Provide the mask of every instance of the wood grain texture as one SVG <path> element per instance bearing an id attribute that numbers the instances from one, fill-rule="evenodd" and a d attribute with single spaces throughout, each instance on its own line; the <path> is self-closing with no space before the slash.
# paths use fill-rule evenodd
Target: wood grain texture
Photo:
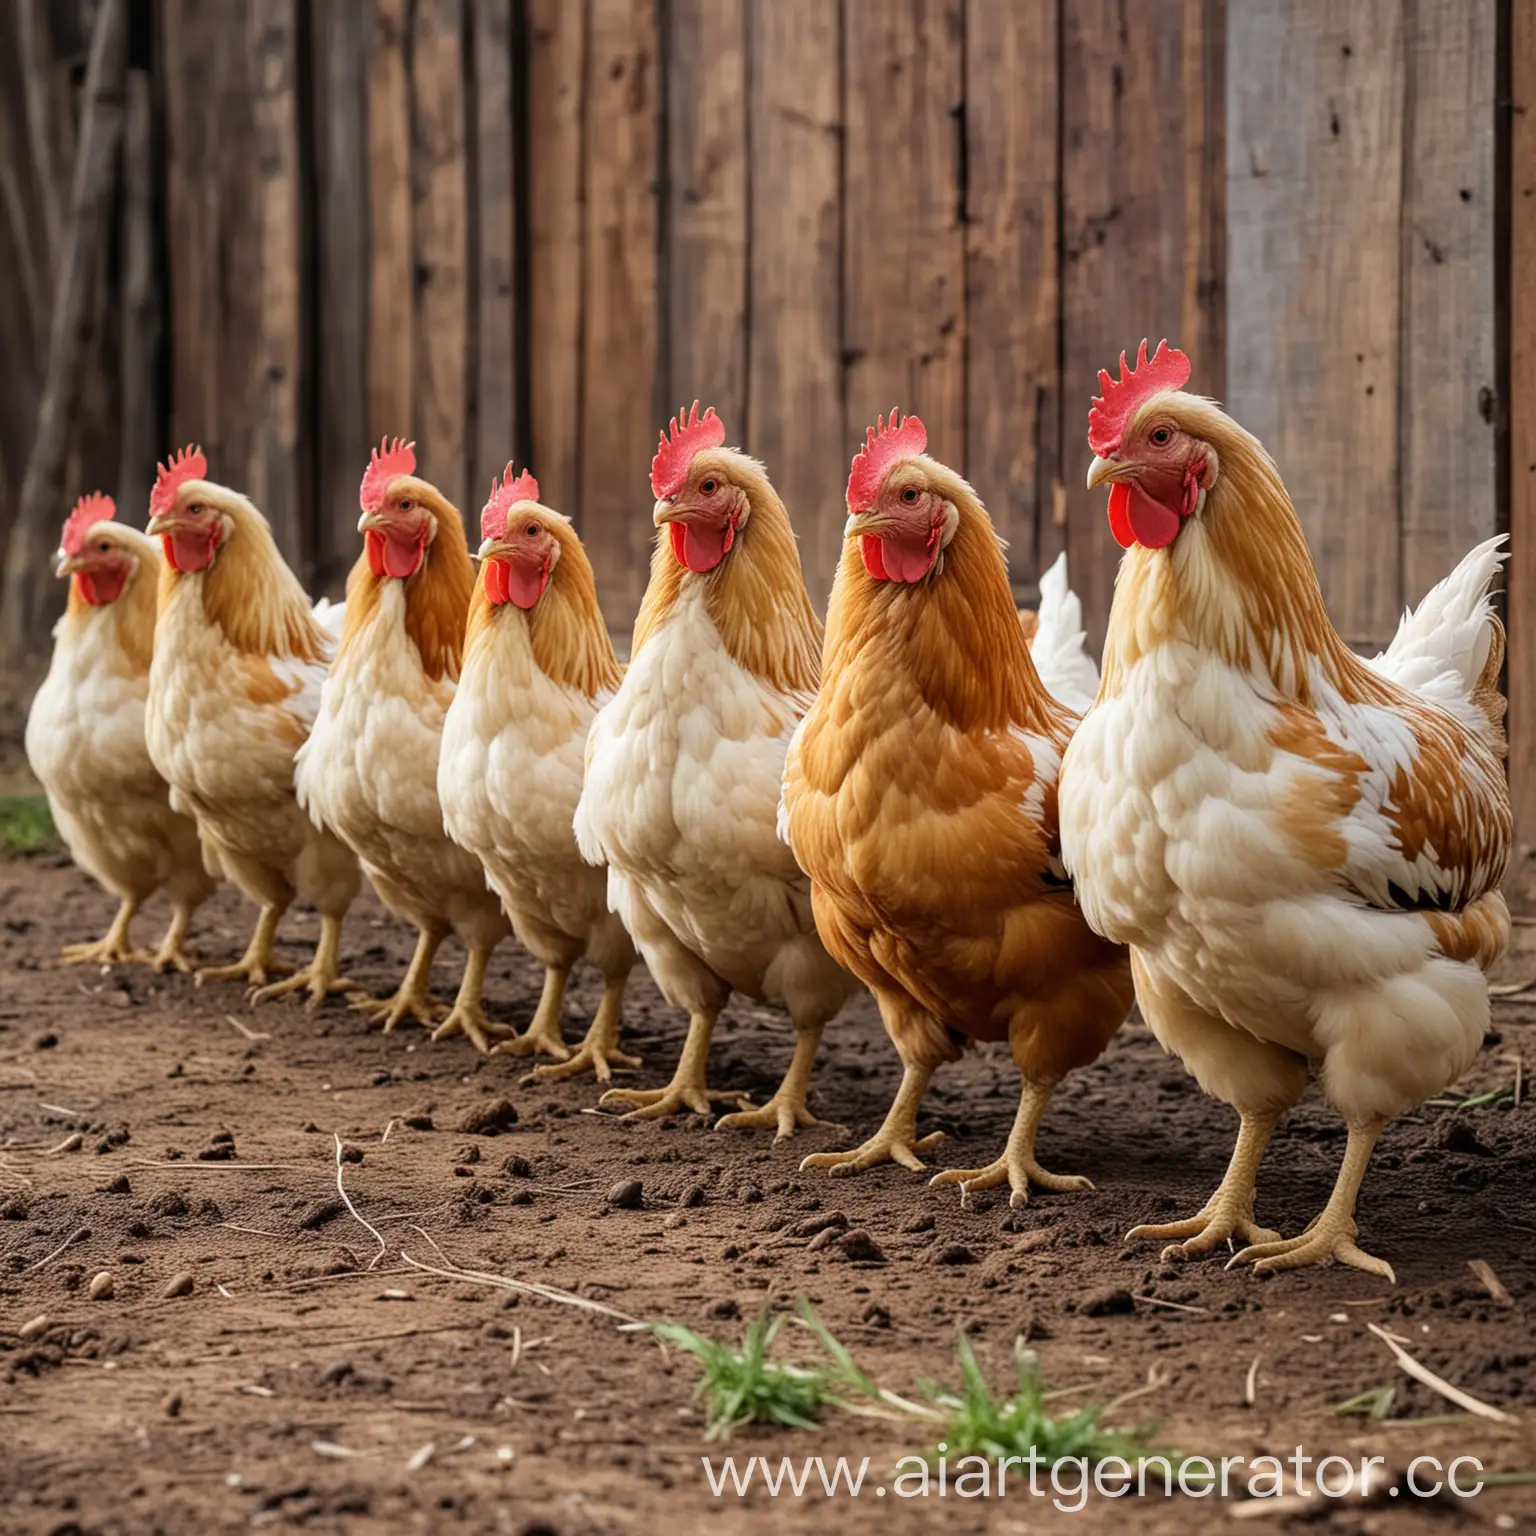
<path id="1" fill-rule="evenodd" d="M 464 0 L 412 0 L 410 60 L 412 145 L 411 175 L 415 264 L 416 356 L 414 362 L 416 432 L 420 470 L 456 507 L 465 508 L 468 492 L 469 442 L 469 383 L 474 367 L 470 321 L 470 271 L 466 100 L 463 80 Z"/>
<path id="2" fill-rule="evenodd" d="M 585 6 L 565 0 L 526 0 L 527 13 L 529 122 L 527 203 L 530 305 L 528 314 L 530 458 L 545 504 L 574 515 L 580 500 L 581 384 L 584 261 L 583 146 L 583 93 L 586 37 Z"/>
<path id="3" fill-rule="evenodd" d="M 418 431 L 413 384 L 415 330 L 411 115 L 411 91 L 406 64 L 409 0 L 370 0 L 372 19 L 368 59 L 369 285 L 367 376 L 367 435 L 371 444 L 387 433 L 410 437 Z"/>
<path id="4" fill-rule="evenodd" d="M 1509 771 L 1515 810 L 1515 857 L 1505 884 L 1513 904 L 1536 909 L 1536 289 L 1528 275 L 1536 269 L 1536 7 L 1523 0 L 1512 7 L 1510 69 L 1512 103 L 1509 170 L 1510 271 L 1509 300 L 1509 450 L 1511 559 L 1507 568 L 1509 645 L 1507 663 L 1510 744 Z"/>
<path id="5" fill-rule="evenodd" d="M 1066 529 L 1052 520 L 1060 485 L 1060 419 L 1058 219 L 1058 111 L 1057 48 L 1060 0 L 967 0 L 965 15 L 966 249 L 967 376 L 966 470 L 1008 546 L 1009 568 L 1016 582 L 1030 583 L 1065 545 Z"/>
<path id="6" fill-rule="evenodd" d="M 152 84 L 148 69 L 132 68 L 127 73 L 123 149 L 123 193 L 120 220 L 122 254 L 120 351 L 121 431 L 119 466 L 114 488 L 122 513 L 136 522 L 145 514 L 157 457 L 165 451 L 158 382 L 164 338 L 164 323 L 156 264 L 155 161 Z"/>
<path id="7" fill-rule="evenodd" d="M 515 453 L 526 458 L 527 445 L 517 442 L 519 318 L 516 313 L 517 220 L 515 198 L 512 0 L 474 0 L 472 14 L 475 100 L 474 155 L 475 196 L 472 209 L 475 279 L 475 308 L 472 340 L 475 362 L 472 396 L 474 435 L 471 445 L 467 501 L 462 510 L 473 530 L 491 481 Z"/>
<path id="8" fill-rule="evenodd" d="M 1221 40 L 1209 6 L 1200 0 L 1155 0 L 1132 8 L 1106 0 L 1084 0 L 1062 6 L 1062 288 L 1064 361 L 1061 470 L 1071 581 L 1083 600 L 1091 645 L 1101 644 L 1120 553 L 1108 529 L 1104 492 L 1086 493 L 1086 416 L 1101 368 L 1113 367 L 1121 352 L 1164 335 L 1190 354 L 1194 388 L 1219 395 L 1224 378 L 1219 343 L 1216 227 L 1210 206 L 1219 195 L 1224 139 L 1216 72 Z"/>
<path id="9" fill-rule="evenodd" d="M 845 394 L 850 437 L 857 438 L 893 405 L 922 416 L 932 454 L 963 473 L 965 465 L 965 252 L 961 216 L 963 9 L 961 0 L 845 0 L 845 130 L 843 256 Z"/>
<path id="10" fill-rule="evenodd" d="M 746 0 L 672 0 L 666 8 L 667 28 L 665 99 L 666 139 L 664 398 L 670 408 L 697 399 L 714 406 L 726 424 L 728 442 L 743 442 L 747 411 L 748 202 Z"/>
<path id="11" fill-rule="evenodd" d="M 1300 5 L 1254 0 L 1230 13 L 1229 292 L 1230 409 L 1274 454 L 1306 530 L 1335 627 L 1352 644 L 1377 647 L 1391 638 L 1400 609 L 1399 476 L 1400 275 L 1405 71 L 1402 8 L 1395 0 L 1307 0 Z"/>
<path id="12" fill-rule="evenodd" d="M 840 244 L 841 46 L 838 7 L 815 0 L 748 0 L 750 183 L 750 298 L 746 441 L 765 464 L 792 518 L 813 603 L 823 612 L 840 554 L 845 517 L 844 486 L 853 449 L 843 407 Z"/>
<path id="13" fill-rule="evenodd" d="M 312 538 L 316 591 L 339 597 L 358 550 L 358 484 L 372 444 L 368 428 L 367 395 L 370 262 L 366 66 L 369 17 L 367 0 L 329 0 L 310 11 L 313 33 L 313 120 L 316 128 L 315 191 L 320 214 L 314 231 L 315 281 L 314 303 L 319 345 L 315 362 L 315 463 L 317 499 Z"/>
<path id="14" fill-rule="evenodd" d="M 1402 267 L 1401 501 L 1402 597 L 1412 603 L 1451 570 L 1470 546 L 1494 533 L 1498 524 L 1495 407 L 1494 201 L 1495 197 L 1495 86 L 1496 0 L 1417 0 L 1407 11 L 1406 65 L 1407 75 Z"/>
<path id="15" fill-rule="evenodd" d="M 584 312 L 580 460 L 580 528 L 592 559 L 600 603 L 611 629 L 629 628 L 644 590 L 654 533 L 647 476 L 663 411 L 657 383 L 657 202 L 660 100 L 658 15 L 655 0 L 590 0 L 584 101 L 586 114 L 585 229 L 583 242 Z"/>

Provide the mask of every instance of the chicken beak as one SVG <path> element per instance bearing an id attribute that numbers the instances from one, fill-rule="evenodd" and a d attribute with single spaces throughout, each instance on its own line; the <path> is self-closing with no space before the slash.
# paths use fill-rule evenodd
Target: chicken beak
<path id="1" fill-rule="evenodd" d="M 55 557 L 55 575 L 60 578 L 70 577 L 81 569 L 81 564 L 77 558 L 65 554 L 63 550 L 59 550 Z"/>
<path id="2" fill-rule="evenodd" d="M 488 536 L 482 542 L 478 549 L 476 556 L 478 560 L 483 561 L 502 552 L 502 548 L 498 540 Z"/>
<path id="3" fill-rule="evenodd" d="M 370 531 L 382 531 L 387 525 L 387 520 L 379 514 L 365 511 L 360 516 L 357 526 L 357 532 L 362 533 Z"/>
<path id="4" fill-rule="evenodd" d="M 844 535 L 844 541 L 876 531 L 871 525 L 874 520 L 873 512 L 850 512 L 845 524 Z"/>
<path id="5" fill-rule="evenodd" d="M 683 515 L 682 510 L 669 500 L 659 499 L 654 503 L 653 514 L 653 524 L 658 529 L 669 523 L 679 520 Z"/>
<path id="6" fill-rule="evenodd" d="M 1113 480 L 1122 467 L 1119 461 L 1112 457 L 1095 455 L 1088 469 L 1086 485 L 1089 491 L 1107 481 Z"/>

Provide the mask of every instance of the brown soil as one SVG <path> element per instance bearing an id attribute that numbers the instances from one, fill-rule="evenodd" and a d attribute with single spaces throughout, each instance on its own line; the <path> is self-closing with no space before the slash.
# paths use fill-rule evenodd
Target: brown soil
<path id="1" fill-rule="evenodd" d="M 667 1125 L 623 1124 L 592 1114 L 592 1083 L 519 1088 L 520 1063 L 407 1031 L 383 1038 L 338 1004 L 316 1017 L 280 1003 L 251 1013 L 236 990 L 124 968 L 105 976 L 56 966 L 58 944 L 104 930 L 112 903 L 55 854 L 0 860 L 0 1528 L 7 1532 L 564 1532 L 720 1528 L 1032 1530 L 1059 1520 L 1046 1500 L 712 1499 L 704 1480 L 692 1363 L 605 1316 L 407 1267 L 400 1253 L 566 1289 L 628 1314 L 737 1335 L 745 1318 L 805 1294 L 871 1373 L 897 1392 L 954 1372 L 955 1330 L 967 1330 L 995 1383 L 1009 1376 L 1015 1337 L 1029 1337 L 1050 1380 L 1100 1402 L 1159 1380 L 1126 1416 L 1161 1419 L 1161 1442 L 1213 1454 L 1379 1454 L 1396 1470 L 1420 1454 L 1479 1456 L 1490 1469 L 1536 1467 L 1532 1430 L 1475 1419 L 1435 1422 L 1451 1405 L 1397 1371 L 1367 1321 L 1393 1328 L 1424 1363 L 1485 1401 L 1513 1409 L 1535 1397 L 1536 1123 L 1529 1108 L 1420 1109 L 1389 1128 L 1363 1200 L 1363 1243 L 1397 1265 L 1398 1288 L 1348 1270 L 1258 1279 L 1213 1260 L 1173 1266 L 1120 1237 L 1135 1220 L 1189 1213 L 1220 1177 L 1233 1125 L 1135 1025 L 1104 1060 L 1062 1087 L 1041 1141 L 1047 1165 L 1091 1176 L 1096 1192 L 1039 1198 L 1017 1214 L 993 1194 L 970 1203 L 896 1168 L 837 1182 L 798 1170 L 798 1158 L 877 1124 L 895 1086 L 894 1058 L 867 1003 L 827 1032 L 812 1107 L 845 1123 L 776 1145 L 763 1133 L 714 1133 L 690 1117 Z M 949 1132 L 945 1164 L 990 1161 L 1009 1129 L 1016 1087 L 1005 1055 L 988 1049 L 939 1074 L 924 1125 Z M 1343 1145 L 1339 1122 L 1315 1094 L 1277 1136 L 1261 1189 L 1260 1215 L 1284 1231 L 1298 1231 L 1323 1203 Z M 1530 1527 L 1536 1490 L 1501 1486 L 1470 1501 L 1390 1498 L 1269 1517 L 1260 1530 L 1311 1518 L 1351 1532 Z M 746 1430 L 730 1446 L 739 1455 L 869 1454 L 875 1481 L 899 1454 L 932 1444 L 917 1427 L 837 1415 L 817 1434 Z M 714 1083 L 768 1094 L 788 1057 L 788 1028 L 770 1011 L 734 1005 L 716 1042 Z M 408 955 L 408 936 L 369 898 L 350 917 L 344 958 L 351 976 L 378 993 L 392 987 Z M 1090 1506 L 1076 1528 L 1169 1531 L 1226 1522 L 1215 1501 L 1151 1498 Z M 1536 1068 L 1536 1002 L 1500 1002 L 1492 1042 L 1462 1089 L 1471 1094 L 1509 1080 L 1511 1051 Z M 628 1040 L 657 1082 L 678 1055 L 683 1025 L 645 980 L 632 988 Z M 538 989 L 534 967 L 508 944 L 494 966 L 488 1002 L 499 1018 L 526 1024 Z M 210 956 L 237 953 L 249 914 L 227 890 L 204 913 L 194 937 Z M 875 1240 L 884 1262 L 851 1263 L 836 1244 L 813 1248 L 808 1220 L 839 1212 Z M 1392 1384 L 1392 1424 L 1333 1418 L 1331 1404 Z M 344 1169 L 348 1194 L 383 1234 L 387 1251 L 337 1202 L 334 1132 L 361 1155 Z M 504 1095 L 517 1123 L 496 1136 L 464 1132 L 465 1119 Z M 1466 1263 L 1487 1260 L 1514 1300 L 1495 1304 Z M 606 1192 L 627 1178 L 643 1184 L 640 1208 L 613 1208 Z M 292 959 L 317 930 L 309 913 L 287 924 Z M 590 980 L 576 989 L 568 1038 L 596 1000 Z M 1536 945 L 1505 966 L 1505 978 L 1536 974 Z M 92 1276 L 113 1274 L 112 1298 L 90 1299 Z M 458 957 L 445 953 L 436 980 L 447 993 Z M 191 1294 L 164 1294 L 183 1273 Z M 163 912 L 140 918 L 146 941 Z"/>

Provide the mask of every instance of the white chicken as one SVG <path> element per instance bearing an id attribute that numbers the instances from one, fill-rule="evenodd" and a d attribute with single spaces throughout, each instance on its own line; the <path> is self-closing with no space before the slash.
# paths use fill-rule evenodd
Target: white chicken
<path id="1" fill-rule="evenodd" d="M 1338 1261 L 1392 1278 L 1390 1266 L 1359 1248 L 1353 1210 L 1371 1152 L 1387 1120 L 1451 1084 L 1474 1060 L 1490 1016 L 1485 972 L 1507 944 L 1510 918 L 1497 888 L 1511 849 L 1511 807 L 1502 765 L 1504 703 L 1497 686 L 1504 639 L 1487 592 L 1501 562 L 1497 538 L 1480 545 L 1406 618 L 1389 651 L 1368 664 L 1347 650 L 1329 622 L 1304 537 L 1277 469 L 1259 443 L 1210 401 L 1183 392 L 1190 365 L 1166 343 L 1104 386 L 1090 418 L 1091 484 L 1110 482 L 1110 522 L 1125 553 L 1112 606 L 1101 694 L 1064 755 L 1059 798 L 1062 852 L 1091 925 L 1131 949 L 1140 1008 L 1160 1042 L 1183 1059 L 1203 1088 L 1237 1108 L 1242 1125 L 1230 1167 L 1215 1196 L 1190 1220 L 1136 1229 L 1143 1236 L 1184 1239 L 1180 1253 L 1206 1252 L 1235 1234 L 1251 1242 L 1234 1260 L 1266 1271 Z M 1302 1235 L 1285 1241 L 1254 1223 L 1257 1165 L 1278 1119 L 1304 1092 L 1311 1067 L 1348 1125 L 1347 1153 L 1328 1206 Z"/>
<path id="2" fill-rule="evenodd" d="M 66 612 L 57 624 L 50 668 L 31 705 L 24 737 L 29 764 L 46 792 L 56 826 L 77 863 L 120 899 L 121 906 L 107 934 L 99 941 L 64 946 L 65 963 L 145 962 L 188 970 L 192 964 L 183 947 L 193 913 L 215 886 L 205 869 L 195 821 L 171 808 L 169 787 L 152 762 L 145 742 L 145 710 L 152 654 L 160 558 L 152 539 L 115 521 L 112 498 L 96 494 L 80 498 L 64 525 L 56 572 L 70 581 Z M 172 923 L 153 956 L 134 949 L 129 932 L 138 906 L 163 887 L 172 901 Z"/>

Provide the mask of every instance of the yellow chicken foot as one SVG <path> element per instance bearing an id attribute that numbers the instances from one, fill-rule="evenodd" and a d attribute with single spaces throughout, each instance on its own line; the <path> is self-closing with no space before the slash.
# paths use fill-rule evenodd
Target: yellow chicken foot
<path id="1" fill-rule="evenodd" d="M 546 965 L 541 997 L 533 1019 L 526 1031 L 498 1044 L 491 1053 L 521 1056 L 544 1053 L 563 1063 L 571 1057 L 571 1051 L 564 1041 L 561 1020 L 564 997 L 570 973 L 569 968 L 561 969 Z"/>
<path id="2" fill-rule="evenodd" d="M 1163 1224 L 1141 1224 L 1128 1231 L 1126 1239 L 1185 1239 L 1165 1246 L 1160 1256 L 1165 1260 L 1202 1255 L 1236 1235 L 1255 1245 L 1279 1241 L 1279 1234 L 1256 1224 L 1253 1211 L 1257 1170 L 1279 1116 L 1242 1115 L 1237 1139 L 1227 1171 L 1217 1189 L 1203 1207 L 1191 1218 Z"/>
<path id="3" fill-rule="evenodd" d="M 561 1081 L 591 1071 L 599 1082 L 610 1082 L 614 1066 L 636 1070 L 643 1064 L 640 1058 L 625 1054 L 618 1049 L 622 1017 L 622 1000 L 628 976 L 608 980 L 598 1008 L 580 1047 L 564 1062 L 537 1066 L 520 1080 L 520 1086 L 527 1086 L 536 1082 Z"/>
<path id="4" fill-rule="evenodd" d="M 1389 1263 L 1363 1252 L 1354 1240 L 1359 1232 L 1353 1217 L 1356 1201 L 1373 1149 L 1386 1122 L 1350 1123 L 1345 1156 L 1333 1191 L 1321 1215 L 1297 1238 L 1260 1242 L 1238 1252 L 1226 1267 L 1252 1263 L 1257 1274 L 1338 1262 L 1377 1275 L 1396 1285 L 1395 1274 Z"/>
<path id="5" fill-rule="evenodd" d="M 853 1150 L 810 1154 L 800 1163 L 801 1171 L 824 1167 L 832 1176 L 846 1176 L 891 1161 L 911 1170 L 920 1172 L 925 1166 L 916 1153 L 930 1149 L 944 1140 L 942 1132 L 918 1138 L 916 1132 L 917 1111 L 934 1068 L 907 1064 L 897 1094 L 879 1131 L 861 1146 Z"/>
<path id="6" fill-rule="evenodd" d="M 412 1018 L 430 1030 L 448 1012 L 445 1006 L 432 997 L 428 983 L 435 955 L 445 935 L 445 930 L 422 929 L 406 974 L 393 997 L 383 1000 L 361 993 L 349 999 L 350 1008 L 367 1014 L 374 1022 L 382 1022 L 382 1032 L 388 1034 L 407 1018 Z"/>
<path id="7" fill-rule="evenodd" d="M 706 1068 L 715 1015 L 708 1013 L 696 1013 L 691 1016 L 687 1038 L 671 1083 L 664 1089 L 609 1089 L 599 1100 L 599 1105 L 622 1104 L 634 1106 L 624 1118 L 648 1120 L 661 1118 L 685 1109 L 708 1116 L 712 1098 L 730 1098 L 738 1102 L 746 1096 L 738 1092 L 710 1090 L 707 1085 Z"/>
<path id="8" fill-rule="evenodd" d="M 339 958 L 341 918 L 322 914 L 320 937 L 310 964 L 283 981 L 255 988 L 249 996 L 253 1005 L 304 990 L 308 995 L 307 1009 L 314 1012 L 330 994 L 357 991 L 355 983 L 339 974 Z"/>
<path id="9" fill-rule="evenodd" d="M 150 961 L 156 972 L 163 972 L 170 968 L 174 968 L 183 973 L 191 973 L 195 968 L 195 963 L 184 947 L 193 909 L 184 905 L 176 905 L 173 909 L 171 924 Z"/>
<path id="10" fill-rule="evenodd" d="M 1053 1174 L 1041 1168 L 1035 1157 L 1035 1143 L 1039 1125 L 1056 1085 L 1026 1081 L 1023 1086 L 1018 1111 L 1001 1158 L 984 1168 L 971 1170 L 952 1169 L 939 1173 L 929 1182 L 933 1186 L 959 1185 L 963 1204 L 970 1193 L 988 1189 L 1007 1182 L 1011 1189 L 1010 1206 L 1015 1208 L 1028 1204 L 1030 1184 L 1049 1191 L 1066 1192 L 1095 1188 L 1087 1177 Z"/>
<path id="11" fill-rule="evenodd" d="M 61 963 L 66 965 L 81 964 L 148 963 L 153 959 L 147 952 L 135 949 L 131 944 L 129 936 L 130 926 L 137 909 L 137 902 L 124 899 L 107 933 L 98 941 L 63 945 L 61 952 Z"/>
<path id="12" fill-rule="evenodd" d="M 809 1113 L 806 1102 L 808 1084 L 823 1030 L 822 1024 L 798 1030 L 793 1057 L 779 1088 L 768 1102 L 760 1107 L 740 1110 L 726 1115 L 716 1122 L 715 1129 L 776 1127 L 776 1141 L 792 1137 L 796 1129 L 823 1123 Z"/>
<path id="13" fill-rule="evenodd" d="M 485 1015 L 481 1006 L 485 975 L 490 951 L 471 947 L 455 1003 L 445 1020 L 433 1031 L 432 1040 L 437 1041 L 461 1034 L 467 1037 L 482 1055 L 490 1053 L 492 1041 L 512 1033 L 507 1027 L 490 1021 Z"/>
<path id="14" fill-rule="evenodd" d="M 274 960 L 273 947 L 276 930 L 285 908 L 265 904 L 261 909 L 257 925 L 244 956 L 233 965 L 200 968 L 195 974 L 196 984 L 201 985 L 207 981 L 242 980 L 255 987 L 264 986 L 269 974 L 284 974 L 293 968 Z"/>

